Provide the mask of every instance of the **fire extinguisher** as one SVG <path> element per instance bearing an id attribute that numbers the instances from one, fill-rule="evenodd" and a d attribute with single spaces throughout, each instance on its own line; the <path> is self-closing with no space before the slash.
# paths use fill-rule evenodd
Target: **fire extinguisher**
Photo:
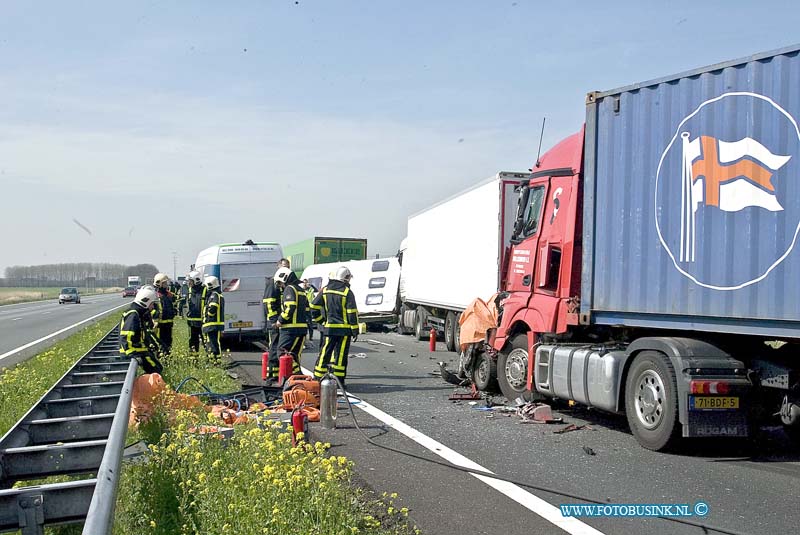
<path id="1" fill-rule="evenodd" d="M 429 349 L 432 353 L 436 351 L 436 332 L 435 328 L 431 328 L 430 332 L 429 345 Z"/>
<path id="2" fill-rule="evenodd" d="M 294 360 L 292 354 L 286 353 L 288 354 L 281 355 L 279 359 L 279 370 L 278 385 L 282 387 L 287 379 L 292 375 Z"/>
<path id="3" fill-rule="evenodd" d="M 269 352 L 267 351 L 262 353 L 262 367 L 261 369 L 262 381 L 266 381 L 267 378 L 268 368 Z"/>
<path id="4" fill-rule="evenodd" d="M 291 418 L 292 424 L 292 446 L 296 446 L 298 442 L 297 436 L 301 431 L 304 437 L 308 436 L 308 416 L 301 406 L 293 410 Z"/>

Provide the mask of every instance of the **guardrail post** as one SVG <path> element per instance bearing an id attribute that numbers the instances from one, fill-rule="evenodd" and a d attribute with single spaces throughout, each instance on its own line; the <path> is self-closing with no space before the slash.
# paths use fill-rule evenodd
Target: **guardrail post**
<path id="1" fill-rule="evenodd" d="M 43 535 L 44 531 L 44 522 L 43 497 L 40 493 L 35 495 L 29 495 L 21 497 L 18 502 L 19 512 L 19 525 L 21 529 L 22 535 Z"/>

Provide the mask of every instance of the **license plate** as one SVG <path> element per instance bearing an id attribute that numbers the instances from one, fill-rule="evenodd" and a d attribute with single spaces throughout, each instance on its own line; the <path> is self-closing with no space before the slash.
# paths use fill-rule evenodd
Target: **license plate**
<path id="1" fill-rule="evenodd" d="M 246 328 L 253 327 L 253 322 L 248 321 L 246 322 L 232 322 L 231 325 L 232 328 Z"/>
<path id="2" fill-rule="evenodd" d="M 739 397 L 704 396 L 690 396 L 690 410 L 732 410 L 739 409 Z"/>

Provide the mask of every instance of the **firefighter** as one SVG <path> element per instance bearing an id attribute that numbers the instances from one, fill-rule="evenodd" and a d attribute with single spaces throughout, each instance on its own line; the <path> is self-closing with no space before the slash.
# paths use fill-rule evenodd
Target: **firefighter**
<path id="1" fill-rule="evenodd" d="M 358 311 L 354 294 L 349 285 L 352 275 L 348 267 L 339 267 L 330 279 L 326 287 L 319 292 L 311 305 L 314 316 L 314 321 L 321 324 L 324 337 L 314 371 L 315 378 L 321 379 L 331 365 L 334 374 L 344 387 L 345 383 L 350 343 L 357 340 L 359 329 Z"/>
<path id="2" fill-rule="evenodd" d="M 152 312 L 152 316 L 155 323 L 155 331 L 160 343 L 160 351 L 165 355 L 169 354 L 171 350 L 173 335 L 173 325 L 175 316 L 174 295 L 170 290 L 170 281 L 167 275 L 159 272 L 155 277 L 154 282 L 159 299 Z"/>
<path id="3" fill-rule="evenodd" d="M 269 277 L 266 283 L 264 292 L 263 301 L 266 322 L 265 323 L 266 336 L 269 349 L 268 373 L 267 374 L 268 380 L 278 380 L 279 353 L 278 347 L 279 341 L 279 333 L 278 329 L 275 325 L 281 312 L 281 300 L 282 294 L 281 290 L 275 282 L 274 277 Z M 289 259 L 283 258 L 278 262 L 278 269 L 283 268 L 290 268 L 290 264 Z"/>
<path id="4" fill-rule="evenodd" d="M 307 299 L 310 304 L 313 301 L 317 292 L 316 288 L 305 278 L 302 282 L 302 286 L 306 294 Z M 314 328 L 313 323 L 312 314 L 309 314 L 308 319 L 308 340 L 313 342 L 313 338 Z"/>
<path id="5" fill-rule="evenodd" d="M 277 269 L 274 279 L 276 285 L 283 289 L 283 296 L 282 311 L 276 323 L 279 330 L 279 353 L 284 354 L 291 354 L 293 358 L 293 374 L 301 373 L 300 360 L 304 346 L 305 337 L 307 333 L 310 310 L 307 297 L 296 275 L 287 266 Z"/>
<path id="6" fill-rule="evenodd" d="M 206 349 L 209 354 L 219 358 L 222 352 L 221 343 L 221 335 L 224 329 L 224 298 L 221 292 L 220 284 L 218 278 L 214 276 L 206 276 L 204 280 L 204 285 L 206 289 L 206 293 L 205 304 L 203 310 L 202 332 L 206 340 Z"/>
<path id="7" fill-rule="evenodd" d="M 119 339 L 119 353 L 130 358 L 137 358 L 146 373 L 162 373 L 163 367 L 155 355 L 155 349 L 149 347 L 148 338 L 149 325 L 151 317 L 151 311 L 159 299 L 156 291 L 150 287 L 144 287 L 138 290 L 133 302 L 123 314 L 120 324 Z"/>
<path id="8" fill-rule="evenodd" d="M 200 344 L 202 337 L 203 309 L 206 293 L 206 288 L 202 283 L 202 275 L 197 271 L 193 271 L 188 274 L 187 317 L 187 321 L 189 329 L 189 350 L 195 352 L 199 352 Z"/>
<path id="9" fill-rule="evenodd" d="M 182 282 L 177 289 L 176 293 L 178 297 L 176 307 L 176 313 L 181 317 L 185 317 L 185 308 L 187 304 L 189 290 L 188 277 L 187 280 Z"/>

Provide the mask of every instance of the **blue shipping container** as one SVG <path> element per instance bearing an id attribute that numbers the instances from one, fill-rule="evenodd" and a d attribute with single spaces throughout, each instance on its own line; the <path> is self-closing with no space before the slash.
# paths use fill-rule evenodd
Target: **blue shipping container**
<path id="1" fill-rule="evenodd" d="M 800 127 L 800 45 L 608 92 L 589 94 L 587 105 L 585 157 L 582 313 L 594 323 L 632 325 L 800 338 Z"/>

